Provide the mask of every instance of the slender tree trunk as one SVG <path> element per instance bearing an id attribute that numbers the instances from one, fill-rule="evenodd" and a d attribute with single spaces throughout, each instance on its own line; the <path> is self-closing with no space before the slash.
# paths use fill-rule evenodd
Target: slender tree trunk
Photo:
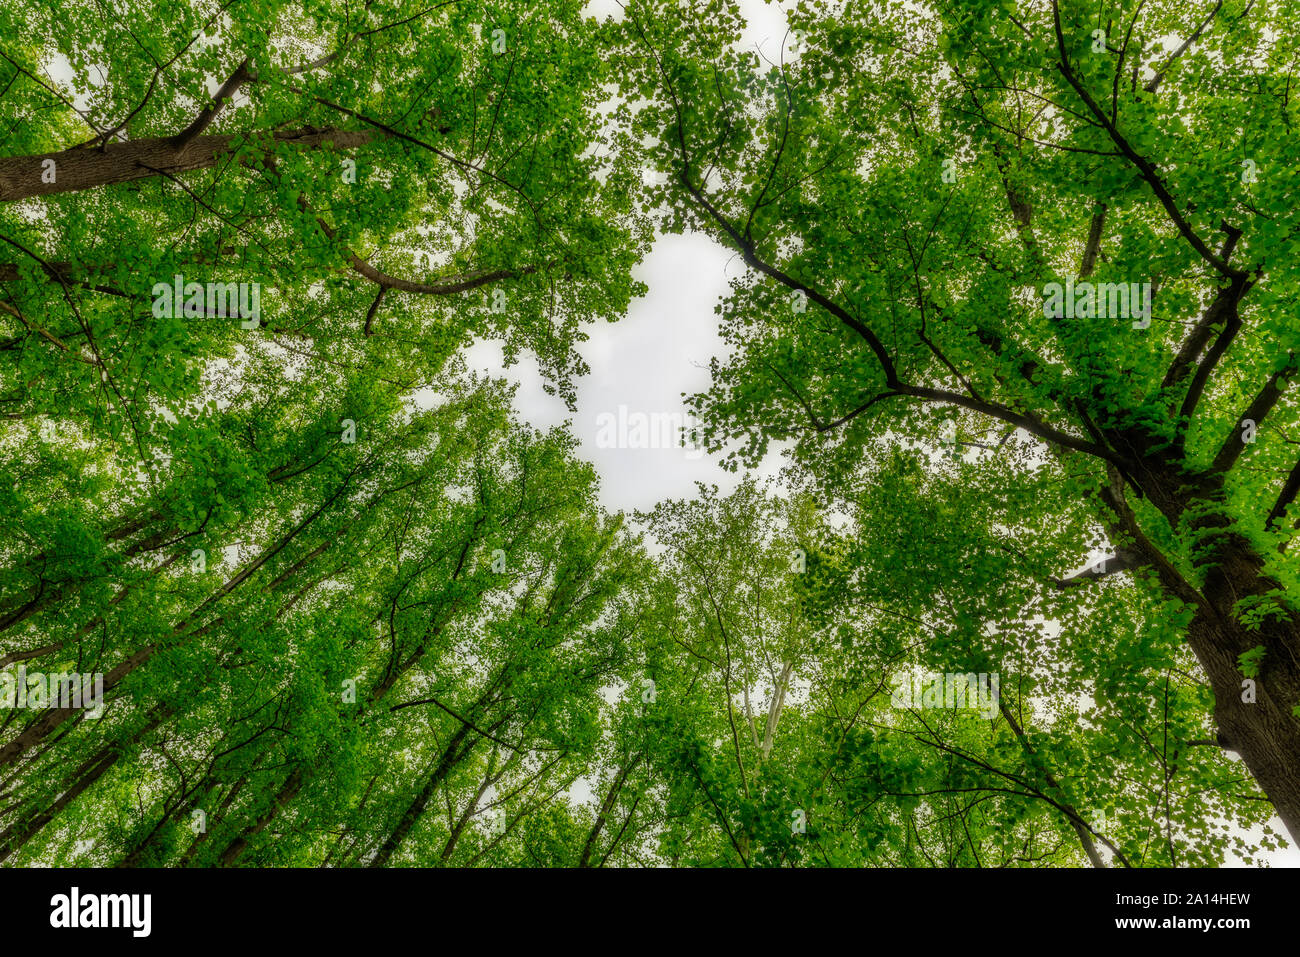
<path id="1" fill-rule="evenodd" d="M 185 639 L 188 635 L 185 629 L 209 607 L 232 592 L 248 580 L 268 561 L 291 543 L 338 499 L 349 486 L 350 482 L 344 481 L 332 496 L 281 538 L 275 545 L 264 550 L 261 555 L 201 603 L 197 608 L 176 624 L 166 642 L 157 641 L 139 649 L 104 675 L 103 690 L 105 694 L 148 661 L 169 642 Z M 83 708 L 67 707 L 50 707 L 12 740 L 0 748 L 0 767 L 15 763 L 22 755 L 42 741 L 66 722 L 79 719 L 84 713 Z"/>
<path id="2" fill-rule="evenodd" d="M 5 860 L 39 832 L 63 810 L 114 766 L 123 754 L 121 746 L 115 743 L 106 746 L 84 762 L 76 771 L 72 780 L 55 801 L 47 807 L 0 832 L 0 861 Z M 142 739 L 162 724 L 174 711 L 169 707 L 162 707 L 135 736 L 136 740 Z"/>
<path id="3" fill-rule="evenodd" d="M 471 731 L 467 724 L 461 724 L 448 743 L 440 759 L 431 770 L 419 792 L 404 812 L 396 825 L 381 845 L 379 850 L 368 866 L 372 868 L 384 867 L 419 820 L 433 795 L 455 765 L 461 761 L 476 742 L 476 738 L 468 742 L 468 747 L 461 748 Z"/>
<path id="4" fill-rule="evenodd" d="M 232 784 L 213 817 L 218 822 L 223 819 L 233 805 L 238 796 L 247 785 L 253 773 L 261 763 L 266 753 L 257 756 L 248 770 Z M 178 866 L 187 867 L 208 840 L 213 829 L 209 828 L 197 834 L 186 851 L 182 854 L 177 862 Z"/>
<path id="5" fill-rule="evenodd" d="M 250 827 L 231 841 L 218 857 L 218 867 L 233 867 L 248 847 L 251 839 L 264 830 L 297 795 L 306 779 L 302 766 L 298 766 L 290 774 L 277 793 L 269 806 Z"/>
<path id="6" fill-rule="evenodd" d="M 120 868 L 139 868 L 147 858 L 148 854 L 163 843 L 166 835 L 173 833 L 172 824 L 179 818 L 202 804 L 205 797 L 212 795 L 218 788 L 209 774 L 200 784 L 191 790 L 191 795 L 188 799 L 181 795 L 174 807 L 166 811 L 149 831 L 135 840 L 126 855 L 115 865 Z"/>
<path id="7" fill-rule="evenodd" d="M 618 774 L 604 797 L 595 822 L 582 849 L 577 866 L 583 868 L 591 866 L 590 860 L 597 841 L 618 796 L 622 789 L 629 774 L 641 760 L 642 755 L 637 755 L 630 760 Z"/>

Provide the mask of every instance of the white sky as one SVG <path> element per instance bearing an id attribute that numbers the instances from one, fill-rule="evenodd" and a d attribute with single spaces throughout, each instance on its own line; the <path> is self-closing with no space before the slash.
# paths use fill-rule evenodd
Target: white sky
<path id="1" fill-rule="evenodd" d="M 708 361 L 723 350 L 714 306 L 727 289 L 727 280 L 743 268 L 736 256 L 705 236 L 689 234 L 661 236 L 634 272 L 650 288 L 646 297 L 632 303 L 627 316 L 615 324 L 602 323 L 586 326 L 591 338 L 577 349 L 593 371 L 578 383 L 578 413 L 569 413 L 561 399 L 545 394 L 535 362 L 526 356 L 508 372 L 503 371 L 501 347 L 493 341 L 479 341 L 466 353 L 469 367 L 507 378 L 520 386 L 515 405 L 521 417 L 537 428 L 547 428 L 571 419 L 573 435 L 581 442 L 580 455 L 595 465 L 601 477 L 601 504 L 612 510 L 648 509 L 661 500 L 695 495 L 695 481 L 718 485 L 724 493 L 737 486 L 743 475 L 723 470 L 714 458 L 680 448 L 601 448 L 597 444 L 601 414 L 617 416 L 621 405 L 630 413 L 687 415 L 682 395 L 705 391 L 709 384 Z M 783 43 L 790 45 L 786 18 L 778 2 L 740 0 L 749 24 L 740 43 L 776 59 Z M 591 0 L 585 10 L 596 17 L 622 17 L 618 0 Z M 757 474 L 774 474 L 782 463 L 776 443 Z"/>
<path id="2" fill-rule="evenodd" d="M 722 470 L 717 458 L 682 448 L 599 448 L 601 414 L 617 416 L 622 405 L 628 414 L 679 414 L 684 422 L 688 413 L 682 397 L 708 388 L 710 358 L 723 352 L 714 306 L 727 289 L 727 271 L 741 268 L 734 255 L 703 235 L 662 236 L 634 272 L 650 288 L 647 296 L 632 303 L 627 316 L 616 323 L 603 322 L 586 327 L 591 338 L 577 349 L 593 370 L 577 383 L 578 413 L 569 413 L 560 397 L 545 394 L 535 360 L 527 355 L 507 372 L 502 365 L 502 351 L 498 342 L 480 340 L 465 353 L 469 367 L 505 377 L 519 386 L 514 405 L 521 418 L 540 429 L 571 421 L 573 434 L 581 442 L 580 456 L 594 464 L 601 477 L 601 504 L 612 510 L 648 509 L 662 499 L 694 496 L 696 480 L 717 485 L 726 492 L 735 487 L 743 476 Z M 782 462 L 774 450 L 758 472 L 773 474 Z"/>

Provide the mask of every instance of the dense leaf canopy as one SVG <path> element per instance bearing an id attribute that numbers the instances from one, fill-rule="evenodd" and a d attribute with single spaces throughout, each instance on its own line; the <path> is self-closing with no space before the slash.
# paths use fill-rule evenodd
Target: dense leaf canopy
<path id="1" fill-rule="evenodd" d="M 0 674 L 25 687 L 0 713 L 0 859 L 13 866 L 1216 866 L 1232 854 L 1250 861 L 1300 835 L 1300 624 L 1294 551 L 1300 411 L 1287 387 L 1297 363 L 1292 74 L 1300 23 L 1275 2 L 797 2 L 784 5 L 791 32 L 758 52 L 743 45 L 744 11 L 730 0 L 634 0 L 603 21 L 575 1 L 159 2 L 21 0 L 0 9 L 0 602 Z M 551 390 L 576 409 L 585 329 L 620 318 L 646 287 L 633 273 L 658 232 L 706 233 L 746 264 L 717 308 L 727 348 L 691 404 L 714 453 L 743 473 L 781 445 L 786 469 L 627 515 L 609 513 L 570 427 L 542 431 L 520 420 L 509 384 L 469 372 L 461 350 L 481 338 L 535 359 Z M 101 708 L 60 699 L 41 675 L 102 675 Z"/>

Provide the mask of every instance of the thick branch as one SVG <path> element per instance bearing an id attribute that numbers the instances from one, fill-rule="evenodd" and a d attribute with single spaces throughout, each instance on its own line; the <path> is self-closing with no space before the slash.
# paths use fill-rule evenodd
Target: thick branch
<path id="1" fill-rule="evenodd" d="M 1062 590 L 1083 584 L 1121 572 L 1146 565 L 1146 560 L 1137 552 L 1126 549 L 1118 549 L 1116 554 L 1103 560 L 1099 563 L 1064 579 L 1056 579 L 1055 584 L 1058 590 Z"/>
<path id="2" fill-rule="evenodd" d="M 107 185 L 143 179 L 166 173 L 175 174 L 214 167 L 219 157 L 235 148 L 251 134 L 216 134 L 197 137 L 182 148 L 175 147 L 172 136 L 108 144 L 102 149 L 73 149 L 55 153 L 0 158 L 0 204 L 34 197 L 81 191 Z M 277 142 L 310 148 L 330 145 L 342 149 L 351 149 L 369 143 L 379 135 L 373 132 L 335 129 L 309 129 L 293 131 L 278 131 L 271 134 Z M 54 182 L 43 182 L 46 160 L 54 160 Z"/>
<path id="3" fill-rule="evenodd" d="M 1226 289 L 1224 303 L 1220 314 L 1224 315 L 1224 326 L 1193 375 L 1179 412 L 1181 428 L 1186 428 L 1208 383 L 1211 373 L 1234 340 L 1242 324 L 1236 305 L 1252 285 L 1240 277 Z"/>
<path id="4" fill-rule="evenodd" d="M 1213 335 L 1214 329 L 1223 319 L 1226 312 L 1232 305 L 1231 285 L 1219 289 L 1192 331 L 1184 341 L 1178 353 L 1166 373 L 1162 382 L 1162 389 L 1170 389 L 1180 385 L 1187 377 Z"/>
<path id="5" fill-rule="evenodd" d="M 1300 461 L 1297 461 L 1284 484 L 1265 522 L 1266 528 L 1274 529 L 1286 513 L 1287 509 L 1295 500 L 1300 490 Z"/>
<path id="6" fill-rule="evenodd" d="M 1244 450 L 1245 443 L 1239 431 L 1240 423 L 1249 420 L 1257 427 L 1271 411 L 1285 391 L 1286 384 L 1295 371 L 1294 353 L 1290 353 L 1286 366 L 1273 373 L 1235 424 L 1229 436 L 1224 440 L 1213 462 L 1213 468 L 1225 472 L 1231 468 Z"/>
<path id="7" fill-rule="evenodd" d="M 1107 211 L 1106 203 L 1098 202 L 1091 221 L 1089 233 L 1080 268 L 1079 279 L 1085 279 L 1093 272 L 1098 255 L 1103 234 Z"/>

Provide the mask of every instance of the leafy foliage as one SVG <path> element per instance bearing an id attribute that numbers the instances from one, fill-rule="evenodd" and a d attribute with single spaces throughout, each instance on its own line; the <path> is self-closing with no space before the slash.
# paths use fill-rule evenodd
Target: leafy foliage
<path id="1" fill-rule="evenodd" d="M 1271 4 L 1216 3 L 1203 22 L 1177 3 L 1039 4 L 796 3 L 779 57 L 743 49 L 736 3 L 639 0 L 599 23 L 577 2 L 133 4 L 23 0 L 0 10 L 0 464 L 0 672 L 102 674 L 103 714 L 51 701 L 0 710 L 0 858 L 15 866 L 1206 866 L 1276 848 L 1300 820 L 1300 641 L 1295 604 L 1295 363 L 1290 65 L 1297 43 L 1292 14 Z M 528 352 L 572 409 L 586 326 L 619 318 L 644 287 L 632 270 L 657 231 L 706 231 L 747 264 L 718 308 L 728 348 L 692 405 L 733 468 L 751 467 L 780 441 L 791 451 L 780 482 L 709 488 L 631 516 L 608 514 L 568 427 L 542 432 L 517 421 L 509 386 L 468 373 L 460 349 L 478 339 L 500 340 L 510 361 Z M 1088 280 L 1153 285 L 1152 319 L 1052 316 L 1041 307 L 1046 283 Z M 1001 693 L 982 709 L 898 697 L 928 674 L 996 676 Z M 243 285 L 238 303 L 159 306 L 173 281 Z"/>

